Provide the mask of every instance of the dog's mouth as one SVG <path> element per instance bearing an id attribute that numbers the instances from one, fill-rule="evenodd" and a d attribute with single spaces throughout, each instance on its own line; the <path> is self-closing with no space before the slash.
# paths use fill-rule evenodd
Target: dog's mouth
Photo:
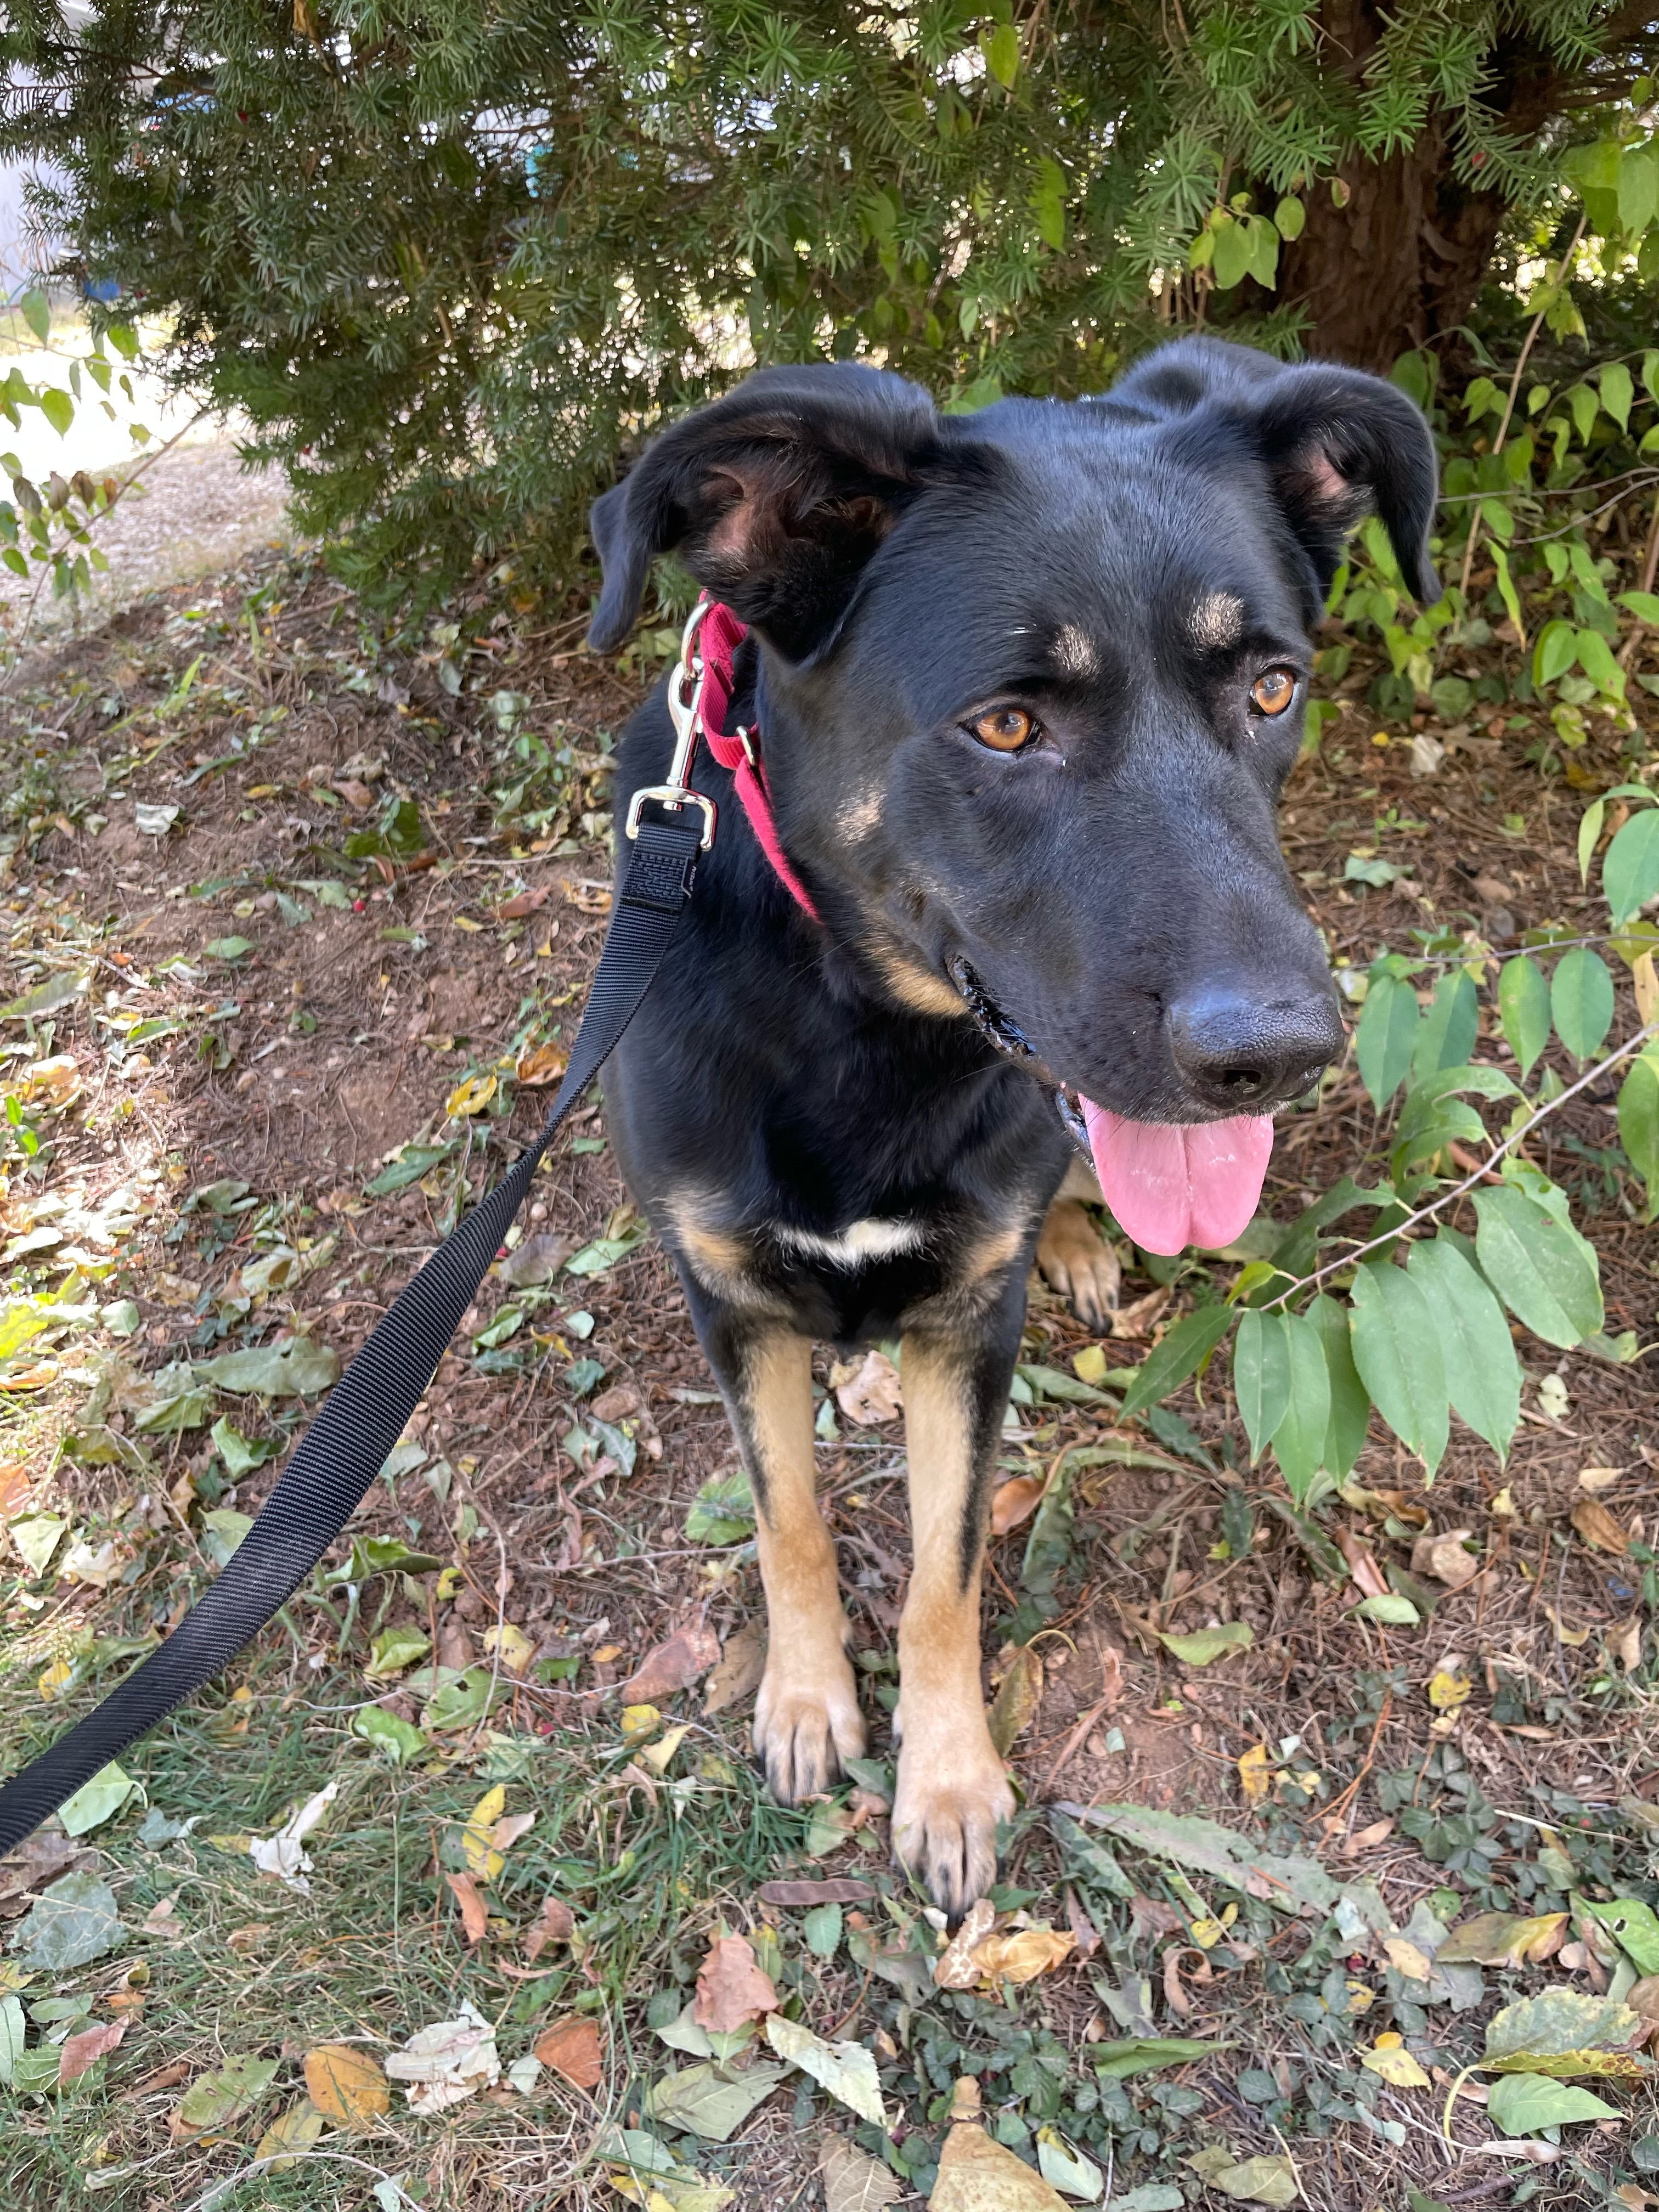
<path id="1" fill-rule="evenodd" d="M 1274 1138 L 1272 1115 L 1242 1115 L 1188 1124 L 1137 1121 L 1100 1106 L 1054 1077 L 1019 1026 L 998 1006 L 967 960 L 958 955 L 948 963 L 951 978 L 971 1017 L 994 1049 L 1007 1056 L 1033 1063 L 1032 1074 L 1050 1094 L 1068 1134 L 1093 1166 L 1105 1200 L 1123 1231 L 1143 1250 L 1171 1256 L 1193 1245 L 1213 1250 L 1234 1243 L 1256 1211 Z"/>

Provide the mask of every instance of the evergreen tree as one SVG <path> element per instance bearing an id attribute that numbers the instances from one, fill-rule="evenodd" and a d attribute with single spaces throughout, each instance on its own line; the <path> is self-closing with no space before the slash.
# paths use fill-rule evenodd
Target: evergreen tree
<path id="1" fill-rule="evenodd" d="M 38 88 L 13 100 L 0 147 L 51 157 L 69 179 L 51 213 L 75 250 L 59 273 L 116 295 L 103 313 L 163 319 L 168 372 L 252 418 L 253 450 L 289 469 L 304 526 L 351 534 L 349 574 L 417 597 L 511 550 L 529 571 L 566 574 L 582 504 L 636 435 L 757 361 L 854 356 L 884 361 L 963 405 L 1006 390 L 1069 393 L 1103 387 L 1133 352 L 1176 329 L 1203 325 L 1288 351 L 1305 347 L 1378 366 L 1462 325 L 1496 255 L 1539 249 L 1560 222 L 1562 150 L 1630 126 L 1659 46 L 1659 9 L 1591 0 L 1038 0 L 769 7 L 757 0 L 592 0 L 578 10 L 541 0 L 103 0 L 73 33 L 47 0 L 7 0 L 5 50 Z"/>

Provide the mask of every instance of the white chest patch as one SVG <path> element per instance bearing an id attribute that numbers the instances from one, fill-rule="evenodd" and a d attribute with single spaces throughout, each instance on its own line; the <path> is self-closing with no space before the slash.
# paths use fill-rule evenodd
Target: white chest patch
<path id="1" fill-rule="evenodd" d="M 867 1218 L 855 1222 L 830 1237 L 781 1224 L 773 1224 L 771 1234 L 776 1242 L 788 1250 L 851 1270 L 871 1261 L 919 1249 L 924 1240 L 924 1227 L 921 1222 Z"/>

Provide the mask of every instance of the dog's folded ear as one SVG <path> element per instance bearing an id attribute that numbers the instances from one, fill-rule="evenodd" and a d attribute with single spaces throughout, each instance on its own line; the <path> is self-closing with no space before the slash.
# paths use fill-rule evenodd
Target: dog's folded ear
<path id="1" fill-rule="evenodd" d="M 733 391 L 662 433 L 622 483 L 595 503 L 590 526 L 604 568 L 604 588 L 588 637 L 596 650 L 613 650 L 635 620 L 653 559 L 675 549 L 700 584 L 792 659 L 805 659 L 834 628 L 863 568 L 938 456 L 938 422 L 932 401 L 921 389 L 893 374 L 845 363 L 759 371 Z"/>
<path id="2" fill-rule="evenodd" d="M 1430 557 L 1428 541 L 1435 511 L 1438 468 L 1432 434 L 1422 413 L 1403 392 L 1381 377 L 1335 366 L 1310 364 L 1286 369 L 1267 384 L 1252 412 L 1252 430 L 1291 527 L 1312 562 L 1321 599 L 1329 592 L 1347 532 L 1366 513 L 1375 511 L 1388 532 L 1403 579 L 1419 604 L 1433 604 L 1443 592 Z"/>

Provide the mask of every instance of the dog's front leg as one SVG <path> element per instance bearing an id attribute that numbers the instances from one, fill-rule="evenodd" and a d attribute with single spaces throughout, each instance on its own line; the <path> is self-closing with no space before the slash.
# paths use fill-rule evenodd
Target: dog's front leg
<path id="1" fill-rule="evenodd" d="M 1023 1281 L 1004 1294 L 1000 1324 L 977 1340 L 916 1332 L 903 1337 L 902 1365 L 914 1552 L 913 1571 L 899 1628 L 901 1693 L 896 1723 L 901 1738 L 893 1825 L 895 1849 L 945 1912 L 957 1917 L 989 1887 L 995 1872 L 997 1823 L 1012 1816 L 1014 1802 L 1003 1760 L 991 1741 L 981 1688 L 980 1584 L 990 1486 L 1024 1307 Z"/>
<path id="2" fill-rule="evenodd" d="M 722 1386 L 750 1477 L 757 1510 L 758 1554 L 769 1616 L 769 1650 L 753 1723 L 755 1741 L 774 1795 L 787 1804 L 825 1789 L 839 1777 L 842 1758 L 863 1754 L 866 1738 L 847 1649 L 849 1627 L 839 1594 L 836 1551 L 816 1498 L 810 1341 L 775 1322 L 758 1323 L 728 1315 L 699 1330 Z"/>

